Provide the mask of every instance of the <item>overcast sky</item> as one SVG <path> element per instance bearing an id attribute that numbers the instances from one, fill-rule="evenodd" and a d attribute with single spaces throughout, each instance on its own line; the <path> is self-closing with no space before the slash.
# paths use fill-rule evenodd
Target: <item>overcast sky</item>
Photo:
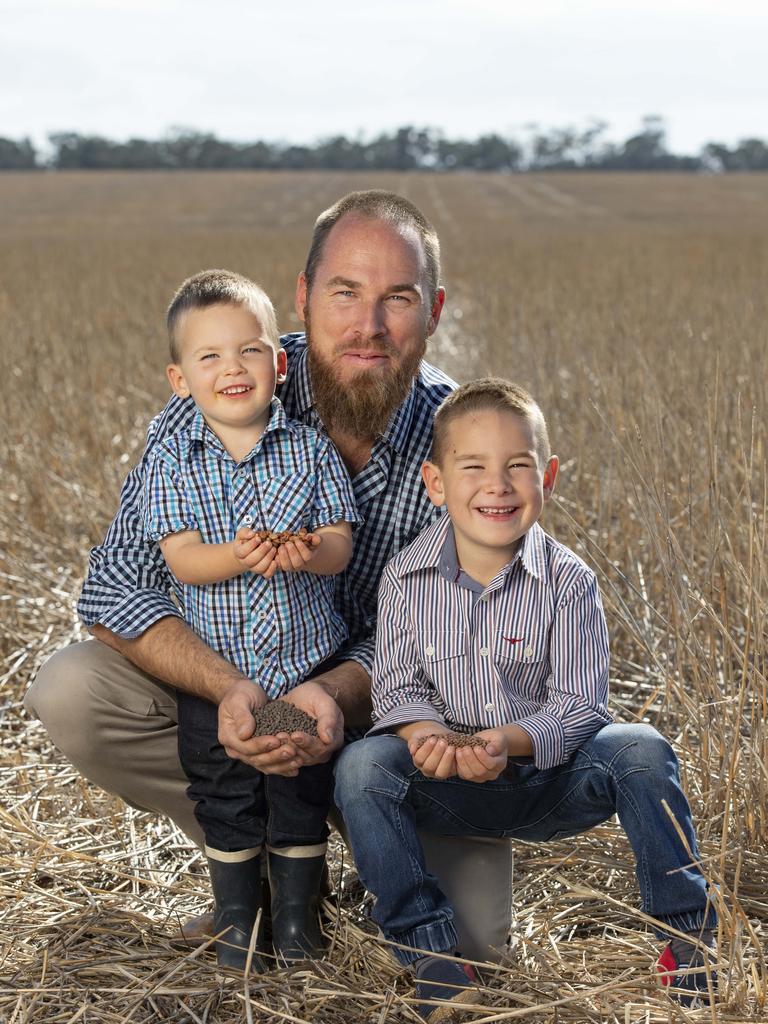
<path id="1" fill-rule="evenodd" d="M 743 0 L 613 0 L 386 0 L 382 3 L 349 0 L 0 0 L 0 137 L 29 135 L 40 144 L 50 131 L 71 130 L 113 137 L 158 137 L 174 125 L 216 132 L 221 138 L 309 141 L 336 133 L 369 135 L 405 124 L 440 127 L 449 136 L 473 137 L 490 131 L 522 136 L 525 124 L 584 126 L 598 116 L 610 123 L 609 136 L 620 140 L 638 128 L 643 114 L 660 114 L 666 119 L 670 147 L 677 152 L 695 152 L 705 140 L 733 142 L 748 135 L 768 138 L 768 3 Z"/>

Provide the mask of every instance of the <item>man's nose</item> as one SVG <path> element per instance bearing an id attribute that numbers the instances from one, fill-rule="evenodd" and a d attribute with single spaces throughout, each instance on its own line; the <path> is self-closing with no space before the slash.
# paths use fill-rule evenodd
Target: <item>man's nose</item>
<path id="1" fill-rule="evenodd" d="M 377 301 L 373 301 L 359 304 L 355 325 L 355 330 L 362 337 L 378 337 L 385 333 L 387 329 L 383 304 Z"/>

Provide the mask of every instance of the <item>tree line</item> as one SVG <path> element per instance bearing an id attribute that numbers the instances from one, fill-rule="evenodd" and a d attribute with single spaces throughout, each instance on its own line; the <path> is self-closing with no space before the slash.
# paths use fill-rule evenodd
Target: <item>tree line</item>
<path id="1" fill-rule="evenodd" d="M 306 145 L 267 141 L 233 142 L 220 139 L 214 134 L 179 128 L 156 140 L 132 138 L 122 143 L 105 137 L 74 132 L 56 132 L 49 135 L 49 151 L 42 155 L 27 137 L 19 140 L 0 137 L 0 170 L 84 169 L 173 170 L 257 169 L 262 170 L 374 170 L 493 171 L 512 172 L 558 170 L 655 171 L 768 171 L 768 141 L 749 137 L 731 147 L 719 142 L 707 142 L 696 155 L 679 155 L 668 150 L 664 121 L 655 115 L 644 118 L 640 129 L 620 144 L 605 138 L 608 124 L 599 120 L 582 129 L 570 127 L 543 129 L 531 125 L 523 139 L 492 133 L 473 139 L 450 139 L 437 129 L 406 126 L 368 138 L 337 135 Z"/>

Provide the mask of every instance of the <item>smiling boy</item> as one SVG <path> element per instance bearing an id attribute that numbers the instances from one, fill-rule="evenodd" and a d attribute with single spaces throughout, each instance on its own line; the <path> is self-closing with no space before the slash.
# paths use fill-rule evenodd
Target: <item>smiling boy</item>
<path id="1" fill-rule="evenodd" d="M 617 813 L 635 852 L 645 912 L 660 921 L 659 936 L 678 934 L 662 954 L 661 967 L 689 1002 L 708 991 L 707 972 L 673 973 L 702 963 L 701 948 L 711 945 L 715 916 L 703 876 L 690 862 L 698 857 L 688 802 L 681 790 L 675 756 L 669 744 L 650 726 L 613 724 L 608 709 L 608 635 L 595 575 L 579 557 L 543 532 L 537 521 L 555 486 L 558 470 L 541 410 L 522 387 L 488 377 L 463 386 L 446 399 L 436 413 L 432 458 L 421 471 L 431 501 L 449 512 L 388 563 L 379 592 L 379 628 L 373 676 L 374 727 L 365 739 L 347 748 L 337 762 L 335 799 L 345 819 L 361 880 L 376 897 L 373 915 L 401 963 L 415 965 L 418 1012 L 432 1024 L 453 1017 L 460 1002 L 477 1002 L 476 977 L 457 951 L 452 906 L 426 868 L 417 828 L 449 835 L 472 835 L 542 841 L 583 832 Z M 687 849 L 663 807 L 665 800 L 686 837 Z M 426 1000 L 453 1001 L 450 1007 Z"/>
<path id="2" fill-rule="evenodd" d="M 193 399 L 197 410 L 190 426 L 157 443 L 147 461 L 143 499 L 146 535 L 158 542 L 168 567 L 180 584 L 185 619 L 208 645 L 226 657 L 254 683 L 255 704 L 286 696 L 329 660 L 347 636 L 347 628 L 335 608 L 333 574 L 343 571 L 351 555 L 351 523 L 357 519 L 349 477 L 331 441 L 312 428 L 289 420 L 273 391 L 285 377 L 286 355 L 280 345 L 272 304 L 260 288 L 247 279 L 225 270 L 209 270 L 185 281 L 170 304 L 167 319 L 172 361 L 166 373 L 176 396 Z M 267 776 L 242 761 L 230 758 L 218 741 L 217 706 L 192 694 L 179 693 L 179 752 L 198 820 L 203 829 L 216 908 L 218 963 L 242 969 L 261 898 L 260 853 L 266 844 L 272 896 L 272 930 L 276 955 L 282 960 L 297 960 L 319 952 L 318 899 L 327 835 L 326 818 L 333 788 L 331 764 L 286 765 L 287 774 Z M 303 528 L 307 536 L 275 546 L 257 531 L 298 533 Z M 326 744 L 334 740 L 321 721 L 317 731 Z"/>

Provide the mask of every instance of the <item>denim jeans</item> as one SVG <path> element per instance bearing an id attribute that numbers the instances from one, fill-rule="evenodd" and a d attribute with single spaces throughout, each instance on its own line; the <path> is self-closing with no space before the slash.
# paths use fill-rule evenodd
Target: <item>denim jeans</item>
<path id="1" fill-rule="evenodd" d="M 218 741 L 218 709 L 211 702 L 181 692 L 178 697 L 179 745 L 180 760 L 190 782 L 186 793 L 195 803 L 195 815 L 204 832 L 207 846 L 226 852 L 246 850 L 266 843 L 273 848 L 316 845 L 325 841 L 328 834 L 326 821 L 332 797 L 333 777 L 332 763 L 301 768 L 297 776 L 291 777 L 263 773 L 241 761 L 229 757 Z"/>
<path id="2" fill-rule="evenodd" d="M 417 950 L 441 952 L 456 948 L 452 909 L 435 878 L 427 872 L 416 827 L 446 835 L 477 835 L 540 842 L 578 834 L 617 814 L 633 848 L 644 912 L 675 929 L 688 932 L 716 925 L 716 913 L 709 901 L 705 879 L 696 867 L 686 867 L 698 854 L 689 806 L 680 785 L 677 761 L 670 744 L 651 726 L 610 724 L 599 731 L 560 766 L 539 771 L 534 765 L 510 765 L 496 781 L 482 783 L 427 778 L 415 769 L 405 741 L 391 734 L 369 737 L 345 748 L 337 761 L 335 800 L 345 819 L 360 879 L 376 898 L 373 916 L 386 938 Z M 688 853 L 661 801 L 665 799 L 686 837 L 692 856 Z M 420 954 L 393 948 L 393 953 L 405 965 Z"/>

